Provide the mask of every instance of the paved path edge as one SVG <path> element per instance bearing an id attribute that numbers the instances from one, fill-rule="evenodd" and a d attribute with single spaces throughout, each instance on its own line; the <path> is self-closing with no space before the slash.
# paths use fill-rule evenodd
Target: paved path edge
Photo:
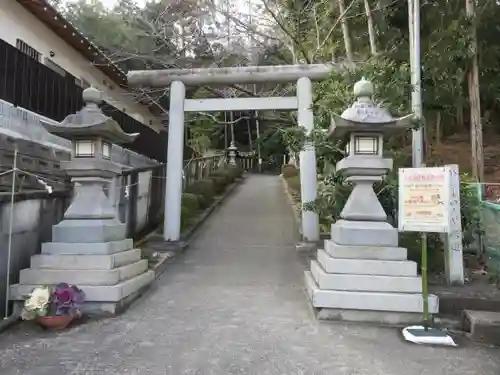
<path id="1" fill-rule="evenodd" d="M 180 241 L 184 243 L 179 249 L 179 251 L 170 253 L 158 262 L 152 269 L 155 273 L 155 278 L 160 277 L 166 270 L 168 265 L 175 259 L 177 254 L 185 251 L 189 246 L 189 241 L 206 221 L 208 219 L 215 213 L 217 209 L 221 207 L 228 197 L 232 195 L 241 184 L 245 181 L 245 177 L 243 177 L 231 184 L 221 196 L 216 199 L 212 205 L 205 210 L 198 218 L 194 224 L 185 232 L 181 234 L 181 238 Z M 147 240 L 142 243 L 147 246 Z"/>

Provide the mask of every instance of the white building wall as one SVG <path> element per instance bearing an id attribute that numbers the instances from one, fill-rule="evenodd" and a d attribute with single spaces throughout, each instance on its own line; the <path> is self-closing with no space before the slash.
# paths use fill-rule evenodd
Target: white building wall
<path id="1" fill-rule="evenodd" d="M 0 38 L 16 47 L 16 40 L 20 39 L 42 54 L 41 63 L 47 57 L 77 78 L 82 78 L 102 92 L 104 100 L 145 125 L 157 130 L 163 129 L 160 119 L 152 115 L 147 107 L 136 102 L 133 96 L 134 94 L 122 89 L 81 54 L 74 49 L 32 14 L 14 0 L 0 0 Z M 50 57 L 50 52 L 54 52 L 54 56 Z"/>

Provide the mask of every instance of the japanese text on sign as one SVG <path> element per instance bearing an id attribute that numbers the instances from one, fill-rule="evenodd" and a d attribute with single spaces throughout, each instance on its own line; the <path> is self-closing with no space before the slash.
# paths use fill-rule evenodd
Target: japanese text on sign
<path id="1" fill-rule="evenodd" d="M 399 174 L 399 215 L 398 222 L 400 231 L 442 232 L 441 233 L 449 232 L 450 221 L 449 208 L 450 192 L 451 188 L 448 168 L 444 167 L 437 168 L 410 168 L 400 169 Z"/>

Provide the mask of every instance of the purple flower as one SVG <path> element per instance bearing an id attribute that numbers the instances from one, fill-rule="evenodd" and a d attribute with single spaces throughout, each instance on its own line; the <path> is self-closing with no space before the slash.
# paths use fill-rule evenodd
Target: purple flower
<path id="1" fill-rule="evenodd" d="M 59 283 L 54 289 L 51 298 L 51 310 L 53 314 L 58 315 L 64 315 L 76 312 L 82 305 L 85 299 L 85 295 L 83 291 L 74 285 L 70 285 L 66 283 Z"/>

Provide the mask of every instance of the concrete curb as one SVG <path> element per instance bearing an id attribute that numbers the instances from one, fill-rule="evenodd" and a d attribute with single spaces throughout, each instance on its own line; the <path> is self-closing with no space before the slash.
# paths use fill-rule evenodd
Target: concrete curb
<path id="1" fill-rule="evenodd" d="M 19 323 L 20 321 L 21 310 L 22 310 L 20 305 L 16 303 L 14 303 L 13 312 L 11 316 L 7 317 L 0 321 L 0 333 L 1 333 L 5 331 L 11 327 Z"/>
<path id="2" fill-rule="evenodd" d="M 219 197 L 199 216 L 194 224 L 185 232 L 181 234 L 181 245 L 175 250 L 165 252 L 161 255 L 162 259 L 151 269 L 155 272 L 155 279 L 160 276 L 166 271 L 168 264 L 172 263 L 172 262 L 179 253 L 183 253 L 189 246 L 188 241 L 195 235 L 197 231 L 205 222 L 224 202 L 230 195 L 234 193 L 237 187 L 244 181 L 244 176 L 241 179 L 237 180 L 227 188 L 225 192 Z M 142 242 L 147 246 L 147 240 Z M 152 234 L 147 237 L 152 237 Z"/>
<path id="3" fill-rule="evenodd" d="M 280 176 L 282 183 L 283 189 L 286 197 L 292 209 L 295 223 L 301 239 L 302 238 L 301 217 L 301 211 L 298 204 L 296 203 L 290 190 L 287 183 L 286 179 L 282 176 Z M 325 238 L 329 238 L 329 233 L 323 234 L 320 233 L 320 241 L 314 242 L 300 242 L 296 244 L 295 248 L 298 253 L 303 255 L 308 256 L 312 259 L 314 258 L 317 250 L 323 246 L 323 242 Z"/>
<path id="4" fill-rule="evenodd" d="M 281 175 L 280 177 L 285 195 L 293 211 L 294 220 L 300 235 L 302 238 L 301 221 L 301 215 L 299 207 L 297 207 L 297 203 L 295 202 L 288 186 L 288 184 L 285 178 Z"/>

